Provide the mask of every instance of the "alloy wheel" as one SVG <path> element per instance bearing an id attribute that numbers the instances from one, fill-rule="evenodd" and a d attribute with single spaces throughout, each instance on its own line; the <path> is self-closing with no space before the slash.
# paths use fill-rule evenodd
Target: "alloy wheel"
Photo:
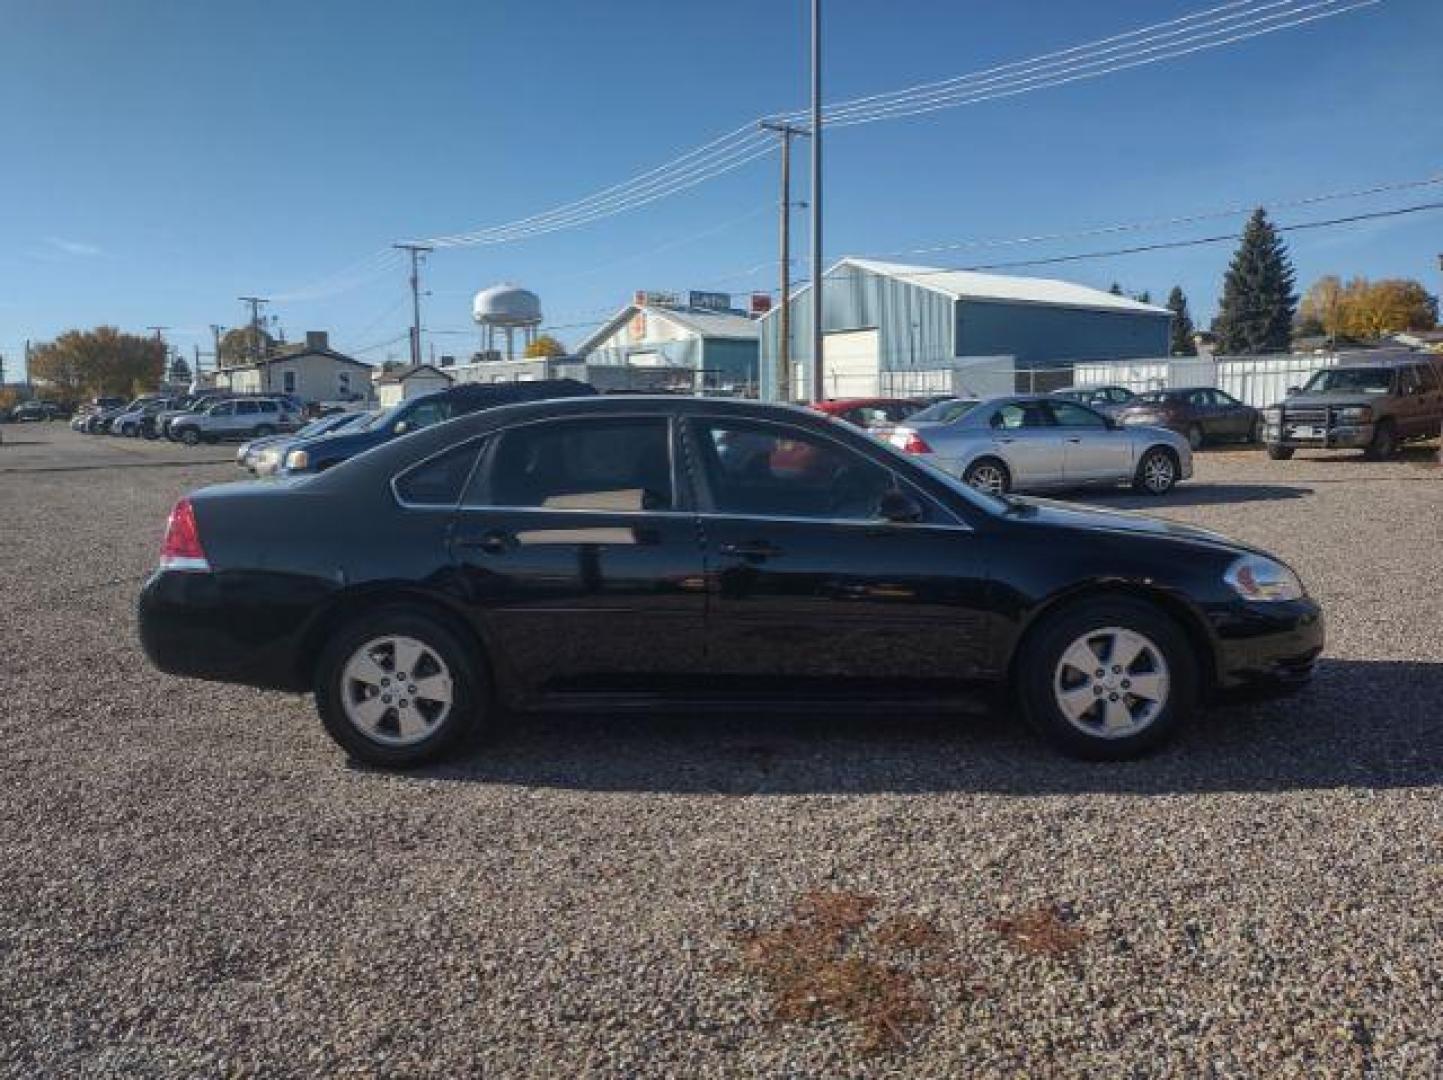
<path id="1" fill-rule="evenodd" d="M 975 489 L 992 495 L 1001 495 L 1006 493 L 1007 483 L 1005 475 L 1000 467 L 989 463 L 982 463 L 969 470 L 967 482 Z"/>
<path id="2" fill-rule="evenodd" d="M 451 672 L 438 652 L 415 638 L 403 636 L 386 636 L 372 639 L 354 651 L 342 670 L 340 691 L 343 710 L 350 723 L 368 739 L 392 747 L 406 747 L 421 742 L 435 732 L 451 711 L 455 691 Z"/>
<path id="3" fill-rule="evenodd" d="M 1169 668 L 1159 647 L 1145 635 L 1123 627 L 1105 627 L 1082 634 L 1063 652 L 1054 672 L 1053 692 L 1058 711 L 1072 725 L 1092 737 L 1119 739 L 1135 735 L 1149 727 L 1166 709 L 1170 687 Z"/>
<path id="4" fill-rule="evenodd" d="M 1176 470 L 1170 455 L 1161 451 L 1153 451 L 1143 462 L 1143 484 L 1149 491 L 1159 494 L 1166 493 L 1173 486 Z"/>

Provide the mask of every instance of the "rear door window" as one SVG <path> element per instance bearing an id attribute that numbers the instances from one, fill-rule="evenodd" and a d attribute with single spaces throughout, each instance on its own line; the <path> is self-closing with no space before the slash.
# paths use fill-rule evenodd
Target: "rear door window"
<path id="1" fill-rule="evenodd" d="M 1107 426 L 1105 419 L 1099 414 L 1083 406 L 1068 402 L 1053 402 L 1050 407 L 1056 422 L 1059 426 L 1071 428 L 1103 428 Z"/>
<path id="2" fill-rule="evenodd" d="M 1025 428 L 1030 429 L 1044 428 L 1051 426 L 1051 420 L 1049 415 L 1040 403 L 1010 403 L 1000 407 L 991 418 L 990 424 L 992 428 L 1008 430 Z"/>
<path id="3" fill-rule="evenodd" d="M 401 502 L 417 506 L 454 506 L 460 502 L 463 489 L 484 446 L 484 442 L 474 440 L 448 450 L 400 474 L 395 480 L 394 489 Z"/>
<path id="4" fill-rule="evenodd" d="M 518 426 L 502 433 L 483 476 L 479 474 L 465 500 L 468 505 L 555 510 L 628 512 L 665 511 L 676 508 L 669 422 L 665 417 L 620 417 L 558 420 Z"/>
<path id="5" fill-rule="evenodd" d="M 258 403 L 250 401 L 238 402 L 235 410 L 238 415 L 253 415 L 259 412 Z"/>

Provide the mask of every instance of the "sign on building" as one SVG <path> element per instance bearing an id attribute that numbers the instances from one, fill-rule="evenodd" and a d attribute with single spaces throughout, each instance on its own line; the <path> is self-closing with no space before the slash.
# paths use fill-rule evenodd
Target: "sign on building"
<path id="1" fill-rule="evenodd" d="M 692 290 L 689 294 L 689 306 L 693 309 L 720 312 L 727 312 L 731 310 L 731 295 L 726 293 Z"/>

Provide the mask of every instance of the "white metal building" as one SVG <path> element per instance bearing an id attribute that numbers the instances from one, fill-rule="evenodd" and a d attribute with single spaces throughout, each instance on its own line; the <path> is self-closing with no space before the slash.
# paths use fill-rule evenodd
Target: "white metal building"
<path id="1" fill-rule="evenodd" d="M 410 399 L 449 388 L 453 382 L 452 376 L 428 363 L 414 367 L 408 366 L 383 374 L 376 381 L 376 396 L 381 407 L 386 408 Z"/>

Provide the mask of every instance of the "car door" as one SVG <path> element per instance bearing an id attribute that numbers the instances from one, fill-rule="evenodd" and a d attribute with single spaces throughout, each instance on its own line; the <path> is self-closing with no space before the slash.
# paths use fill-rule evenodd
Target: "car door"
<path id="1" fill-rule="evenodd" d="M 1255 421 L 1255 414 L 1251 408 L 1225 392 L 1215 389 L 1208 392 L 1217 411 L 1217 433 L 1230 438 L 1241 438 L 1251 435 Z"/>
<path id="2" fill-rule="evenodd" d="M 461 502 L 452 536 L 452 549 L 477 618 L 518 684 L 536 692 L 588 692 L 653 689 L 694 676 L 703 664 L 705 597 L 702 552 L 687 487 L 679 482 L 672 423 L 666 415 L 558 418 L 518 424 L 492 436 Z"/>
<path id="3" fill-rule="evenodd" d="M 236 412 L 239 402 L 224 402 L 211 408 L 201 426 L 202 431 L 208 436 L 223 437 L 232 431 L 237 421 Z"/>
<path id="4" fill-rule="evenodd" d="M 1399 433 L 1406 438 L 1416 438 L 1432 433 L 1429 422 L 1432 409 L 1425 379 L 1427 373 L 1422 365 L 1400 368 L 1398 379 L 1399 400 Z"/>
<path id="5" fill-rule="evenodd" d="M 1226 436 L 1226 423 L 1221 415 L 1221 411 L 1215 402 L 1211 390 L 1205 389 L 1194 389 L 1186 393 L 1184 400 L 1186 411 L 1185 427 L 1195 424 L 1207 440 Z"/>
<path id="6" fill-rule="evenodd" d="M 1430 363 L 1422 363 L 1416 370 L 1416 377 L 1419 387 L 1419 422 L 1417 434 L 1422 437 L 1431 437 L 1438 436 L 1443 425 L 1443 379 L 1440 379 L 1439 368 Z"/>
<path id="7" fill-rule="evenodd" d="M 250 434 L 261 420 L 260 415 L 261 411 L 259 403 L 253 400 L 242 400 L 234 403 L 233 415 L 222 424 L 220 430 L 215 434 L 228 435 L 241 435 Z"/>
<path id="8" fill-rule="evenodd" d="M 1049 405 L 1055 424 L 1063 440 L 1065 477 L 1068 483 L 1087 483 L 1118 480 L 1132 476 L 1133 471 L 1132 450 L 1133 437 L 1126 431 L 1112 428 L 1100 413 L 1071 401 L 1053 401 Z"/>
<path id="9" fill-rule="evenodd" d="M 877 456 L 829 435 L 781 422 L 720 416 L 687 418 L 689 460 L 697 483 L 709 600 L 706 669 L 719 686 L 739 693 L 776 691 L 806 695 L 869 692 L 902 695 L 915 688 L 968 687 L 990 664 L 985 603 L 987 570 L 978 537 L 966 524 L 892 472 Z M 916 498 L 923 518 L 913 524 L 885 521 L 878 512 L 882 495 L 899 489 Z"/>
<path id="10" fill-rule="evenodd" d="M 1011 475 L 1014 489 L 1060 486 L 1066 483 L 1066 454 L 1064 438 L 1053 422 L 1047 403 L 1038 401 L 1008 402 L 998 406 L 986 421 L 991 437 L 992 451 L 1004 460 Z"/>

